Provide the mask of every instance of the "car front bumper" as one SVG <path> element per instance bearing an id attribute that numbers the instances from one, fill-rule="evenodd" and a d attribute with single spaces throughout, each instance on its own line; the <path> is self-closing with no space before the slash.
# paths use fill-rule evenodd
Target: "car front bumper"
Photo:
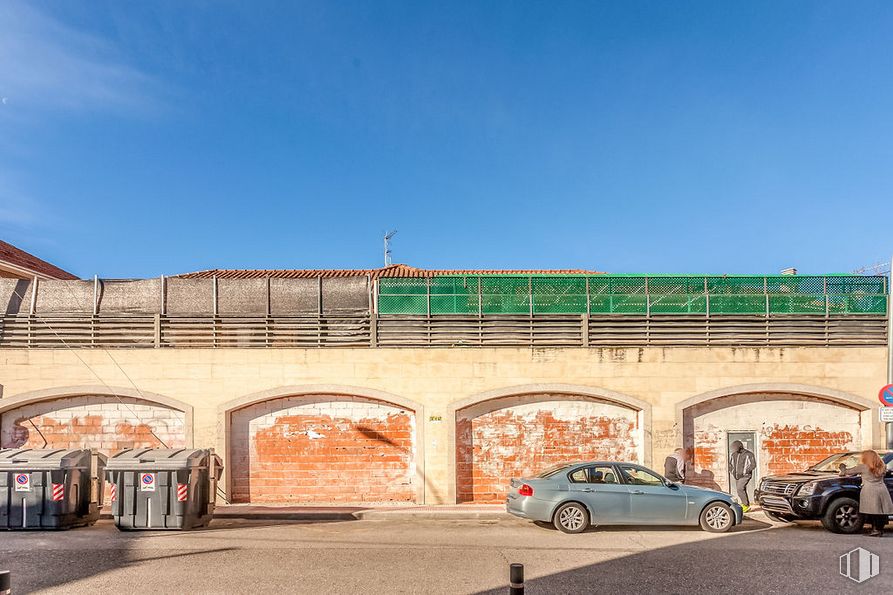
<path id="1" fill-rule="evenodd" d="M 735 517 L 735 525 L 740 525 L 743 521 L 743 515 L 744 515 L 742 506 L 740 504 L 733 502 L 731 505 L 731 507 Z"/>
<path id="2" fill-rule="evenodd" d="M 762 492 L 758 490 L 755 493 L 755 499 L 763 510 L 777 514 L 782 514 L 799 518 L 816 518 L 821 515 L 822 505 L 822 499 L 820 495 L 804 496 L 784 496 Z"/>

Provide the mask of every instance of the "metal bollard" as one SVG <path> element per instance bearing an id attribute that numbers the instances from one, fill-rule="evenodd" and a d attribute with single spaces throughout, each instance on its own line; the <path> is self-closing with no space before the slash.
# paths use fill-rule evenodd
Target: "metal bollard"
<path id="1" fill-rule="evenodd" d="M 514 563 L 510 565 L 510 584 L 509 595 L 524 595 L 524 564 Z"/>
<path id="2" fill-rule="evenodd" d="M 11 592 L 11 580 L 10 571 L 0 571 L 0 595 L 9 595 Z"/>

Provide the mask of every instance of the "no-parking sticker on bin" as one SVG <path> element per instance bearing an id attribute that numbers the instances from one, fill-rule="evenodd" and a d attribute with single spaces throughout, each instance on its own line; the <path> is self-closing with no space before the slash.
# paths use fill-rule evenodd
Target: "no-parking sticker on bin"
<path id="1" fill-rule="evenodd" d="M 31 492 L 30 474 L 24 473 L 17 473 L 15 476 L 15 492 Z"/>
<path id="2" fill-rule="evenodd" d="M 156 473 L 140 473 L 140 491 L 149 491 L 153 492 L 156 491 Z"/>

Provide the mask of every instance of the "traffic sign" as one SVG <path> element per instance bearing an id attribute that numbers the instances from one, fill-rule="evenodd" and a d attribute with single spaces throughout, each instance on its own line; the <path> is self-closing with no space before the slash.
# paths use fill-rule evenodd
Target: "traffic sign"
<path id="1" fill-rule="evenodd" d="M 879 421 L 882 423 L 893 423 L 893 407 L 879 407 Z"/>
<path id="2" fill-rule="evenodd" d="M 140 473 L 140 491 L 149 491 L 153 492 L 156 491 L 156 473 Z"/>
<path id="3" fill-rule="evenodd" d="M 24 473 L 18 473 L 15 477 L 15 492 L 31 492 L 30 478 L 30 474 Z"/>
<path id="4" fill-rule="evenodd" d="M 893 407 L 893 384 L 889 384 L 880 390 L 878 396 L 880 401 L 884 406 L 889 407 Z"/>

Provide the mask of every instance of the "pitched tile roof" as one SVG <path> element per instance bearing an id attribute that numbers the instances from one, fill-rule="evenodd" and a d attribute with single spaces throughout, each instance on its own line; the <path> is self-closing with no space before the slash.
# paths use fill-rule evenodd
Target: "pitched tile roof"
<path id="1" fill-rule="evenodd" d="M 0 263 L 5 263 L 38 275 L 56 279 L 62 279 L 71 280 L 79 278 L 74 275 L 4 241 L 0 240 Z"/>
<path id="2" fill-rule="evenodd" d="M 422 269 L 403 264 L 394 264 L 382 268 L 370 269 L 213 269 L 176 275 L 182 278 L 210 278 L 215 277 L 225 279 L 280 278 L 300 278 L 369 276 L 373 279 L 385 277 L 413 277 L 420 278 L 440 276 L 506 275 L 511 274 L 523 275 L 576 274 L 584 275 L 601 273 L 597 271 L 578 269 L 525 269 L 512 270 L 492 269 Z"/>

